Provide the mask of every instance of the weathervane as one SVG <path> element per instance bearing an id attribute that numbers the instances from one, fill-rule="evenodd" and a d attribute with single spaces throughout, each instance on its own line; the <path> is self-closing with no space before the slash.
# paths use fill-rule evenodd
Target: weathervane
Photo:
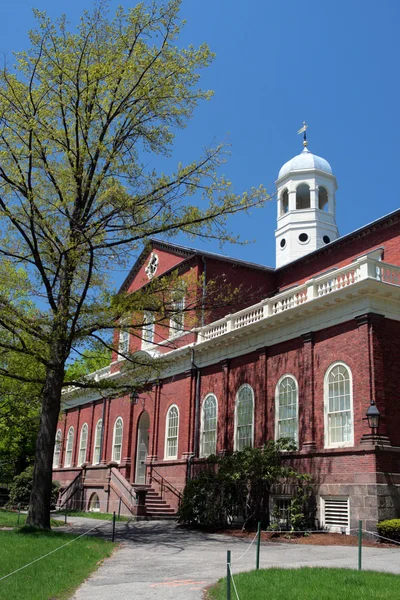
<path id="1" fill-rule="evenodd" d="M 307 147 L 308 142 L 307 141 L 306 129 L 307 131 L 308 126 L 304 120 L 303 123 L 303 127 L 300 129 L 299 129 L 297 133 L 299 134 L 304 133 L 303 138 L 303 146 L 306 147 Z"/>

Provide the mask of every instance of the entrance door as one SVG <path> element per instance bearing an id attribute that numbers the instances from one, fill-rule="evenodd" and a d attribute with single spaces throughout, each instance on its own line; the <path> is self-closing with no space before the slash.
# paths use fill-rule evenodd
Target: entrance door
<path id="1" fill-rule="evenodd" d="M 146 484 L 146 467 L 145 462 L 148 454 L 149 432 L 150 420 L 147 412 L 143 412 L 140 418 L 138 428 L 138 430 L 136 460 L 136 467 L 135 482 L 141 484 Z"/>

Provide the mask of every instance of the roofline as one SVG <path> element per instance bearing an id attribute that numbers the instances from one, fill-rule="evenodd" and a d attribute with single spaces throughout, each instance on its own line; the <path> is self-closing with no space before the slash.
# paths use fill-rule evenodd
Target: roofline
<path id="1" fill-rule="evenodd" d="M 382 225 L 387 221 L 395 217 L 400 218 L 400 209 L 396 209 L 396 210 L 365 225 L 349 233 L 339 237 L 335 240 L 326 245 L 280 267 L 275 269 L 275 272 L 281 272 L 286 269 L 305 261 L 310 258 L 313 258 L 319 254 L 323 254 L 327 250 L 332 250 L 332 248 L 339 247 L 344 242 L 348 241 L 353 237 L 357 237 L 364 231 L 373 226 Z"/>

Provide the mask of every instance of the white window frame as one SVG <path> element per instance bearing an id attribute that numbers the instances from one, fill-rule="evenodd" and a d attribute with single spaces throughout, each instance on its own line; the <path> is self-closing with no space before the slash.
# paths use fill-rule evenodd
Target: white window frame
<path id="1" fill-rule="evenodd" d="M 296 391 L 296 423 L 295 436 L 292 440 L 298 445 L 298 433 L 299 421 L 298 417 L 299 413 L 299 389 L 297 380 L 291 373 L 285 373 L 278 381 L 275 390 L 275 439 L 276 441 L 283 437 L 279 435 L 279 425 L 280 421 L 279 417 L 280 397 L 280 387 L 283 382 L 286 378 L 290 379 L 294 382 Z"/>
<path id="2" fill-rule="evenodd" d="M 218 420 L 218 401 L 216 396 L 212 393 L 208 393 L 204 398 L 202 403 L 201 414 L 201 419 L 200 442 L 200 457 L 204 457 L 203 458 L 216 453 L 217 442 Z M 205 430 L 204 428 L 205 424 L 204 413 L 205 403 L 209 398 L 213 398 L 215 402 L 215 409 L 216 413 L 215 418 L 215 434 L 215 447 L 214 452 L 209 453 L 205 453 L 204 448 L 204 438 Z"/>
<path id="3" fill-rule="evenodd" d="M 288 502 L 288 506 L 285 510 L 289 510 L 291 502 L 293 497 L 289 495 L 279 494 L 275 494 L 270 496 L 270 520 L 271 524 L 277 525 L 281 526 L 281 530 L 283 523 L 288 529 L 289 525 L 289 521 L 288 517 L 285 521 L 279 518 L 277 521 L 274 515 L 274 509 L 277 504 L 279 507 L 279 502 Z"/>
<path id="4" fill-rule="evenodd" d="M 130 340 L 130 333 L 128 329 L 122 329 L 120 330 L 119 331 L 119 339 L 118 350 L 120 354 L 124 355 L 128 353 L 129 352 Z M 121 325 L 127 325 L 129 320 L 125 320 L 121 322 Z"/>
<path id="5" fill-rule="evenodd" d="M 172 404 L 168 409 L 165 422 L 165 437 L 164 460 L 176 460 L 178 456 L 179 436 L 179 430 L 180 414 L 178 406 L 176 404 Z M 177 431 L 176 436 L 169 436 L 169 424 L 170 414 L 173 408 L 176 408 L 177 412 Z M 176 451 L 175 455 L 168 455 L 168 440 L 176 438 Z"/>
<path id="6" fill-rule="evenodd" d="M 112 460 L 120 464 L 122 457 L 123 434 L 123 421 L 122 417 L 118 416 L 115 421 L 113 431 L 112 453 Z M 116 445 L 115 441 L 116 435 L 116 429 L 118 421 L 122 422 L 121 423 L 121 441 L 119 445 L 119 458 L 115 458 L 116 449 Z"/>
<path id="7" fill-rule="evenodd" d="M 154 344 L 155 324 L 155 317 L 153 312 L 149 311 L 144 311 L 143 317 L 142 336 L 142 349 L 150 347 Z"/>
<path id="8" fill-rule="evenodd" d="M 345 363 L 341 361 L 336 361 L 330 365 L 326 371 L 324 378 L 324 442 L 325 448 L 331 448 L 350 447 L 354 445 L 354 420 L 353 397 L 353 378 L 351 368 Z M 330 435 L 329 434 L 329 410 L 329 376 L 332 370 L 337 366 L 341 366 L 347 369 L 349 374 L 350 396 L 350 410 L 341 412 L 350 412 L 351 418 L 351 433 L 350 440 L 342 442 L 329 442 Z"/>
<path id="9" fill-rule="evenodd" d="M 169 333 L 169 338 L 175 338 L 181 336 L 185 331 L 185 327 L 184 323 L 185 319 L 185 298 L 184 296 L 178 300 L 172 301 L 172 308 L 174 311 L 170 318 Z"/>
<path id="10" fill-rule="evenodd" d="M 86 462 L 87 454 L 88 429 L 88 427 L 87 423 L 84 423 L 81 428 L 80 438 L 79 451 L 78 462 L 78 466 L 80 466 Z M 86 437 L 87 438 L 83 439 L 83 432 L 85 427 L 86 429 Z M 82 443 L 84 440 L 85 444 L 84 448 L 82 447 Z M 84 451 L 84 456 L 82 461 L 82 455 Z"/>
<path id="11" fill-rule="evenodd" d="M 71 467 L 73 459 L 74 443 L 74 428 L 75 427 L 71 426 L 68 431 L 68 432 L 66 440 L 66 446 L 64 463 L 64 467 Z M 72 436 L 70 435 L 72 432 Z"/>
<path id="12" fill-rule="evenodd" d="M 237 392 L 235 400 L 235 409 L 234 432 L 234 451 L 238 450 L 238 406 L 240 394 L 241 391 L 246 388 L 251 391 L 253 408 L 252 407 L 251 439 L 251 446 L 249 447 L 254 447 L 254 423 L 255 401 L 255 395 L 253 389 L 248 383 L 241 385 Z"/>
<path id="13" fill-rule="evenodd" d="M 94 437 L 93 451 L 92 464 L 95 465 L 100 464 L 101 460 L 101 437 L 102 423 L 102 419 L 99 419 L 96 424 L 95 428 Z M 100 448 L 99 449 L 99 456 L 97 461 L 96 459 L 96 447 Z M 99 427 L 99 422 L 100 424 L 100 431 L 98 431 Z"/>
<path id="14" fill-rule="evenodd" d="M 62 445 L 62 433 L 61 429 L 58 429 L 56 433 L 53 457 L 53 468 L 59 468 L 60 466 L 61 451 Z"/>

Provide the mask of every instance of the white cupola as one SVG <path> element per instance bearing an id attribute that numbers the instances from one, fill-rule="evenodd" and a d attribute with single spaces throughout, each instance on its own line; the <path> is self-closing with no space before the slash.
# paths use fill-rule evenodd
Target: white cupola
<path id="1" fill-rule="evenodd" d="M 308 150 L 306 136 L 304 135 L 304 148 L 302 152 L 283 165 L 279 172 L 278 178 L 276 182 L 278 207 L 276 237 L 276 268 L 281 267 L 295 260 L 328 244 L 339 237 L 335 216 L 336 211 L 335 194 L 337 187 L 336 179 L 328 162 L 324 159 L 313 154 Z M 301 131 L 305 131 L 306 125 Z"/>

